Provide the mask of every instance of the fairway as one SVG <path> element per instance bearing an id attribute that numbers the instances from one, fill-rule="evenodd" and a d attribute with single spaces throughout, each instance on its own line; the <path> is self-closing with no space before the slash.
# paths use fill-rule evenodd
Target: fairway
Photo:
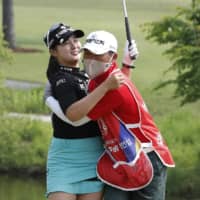
<path id="1" fill-rule="evenodd" d="M 45 72 L 48 59 L 48 53 L 42 41 L 43 36 L 51 24 L 57 22 L 64 22 L 71 25 L 76 28 L 82 28 L 87 35 L 90 31 L 104 29 L 113 32 L 116 36 L 119 42 L 119 64 L 120 62 L 125 40 L 125 33 L 123 13 L 121 0 L 104 0 L 100 1 L 88 0 L 76 0 L 78 1 L 60 0 L 56 1 L 52 0 L 37 0 L 33 1 L 29 0 L 15 0 L 14 5 L 15 27 L 16 39 L 18 46 L 23 47 L 37 48 L 43 50 L 43 53 L 25 54 L 15 54 L 14 56 L 15 60 L 12 66 L 5 64 L 3 68 L 3 71 L 6 77 L 41 82 L 45 82 Z M 155 79 L 161 75 L 161 72 L 169 66 L 168 60 L 162 56 L 163 48 L 145 40 L 145 33 L 143 33 L 140 26 L 146 22 L 157 20 L 166 15 L 172 14 L 175 10 L 176 7 L 182 4 L 181 0 L 175 2 L 171 0 L 167 1 L 163 0 L 142 0 L 138 1 L 134 0 L 127 0 L 127 6 L 130 24 L 133 37 L 137 42 L 140 53 L 140 56 L 136 64 L 138 69 L 134 71 L 136 75 L 135 81 L 142 82 L 144 85 L 144 79 L 147 85 L 151 84 Z M 140 74 L 144 74 L 141 78 Z"/>

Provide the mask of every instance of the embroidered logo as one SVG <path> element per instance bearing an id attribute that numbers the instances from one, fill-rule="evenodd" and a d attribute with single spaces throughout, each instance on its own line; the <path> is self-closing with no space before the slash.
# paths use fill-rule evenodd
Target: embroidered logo
<path id="1" fill-rule="evenodd" d="M 58 85 L 62 84 L 66 82 L 66 79 L 62 78 L 64 79 L 60 79 L 56 82 L 56 86 L 60 86 Z"/>

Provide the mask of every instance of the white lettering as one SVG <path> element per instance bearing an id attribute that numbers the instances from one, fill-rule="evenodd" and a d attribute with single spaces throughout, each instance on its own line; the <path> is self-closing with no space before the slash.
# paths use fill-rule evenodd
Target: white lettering
<path id="1" fill-rule="evenodd" d="M 65 79 L 61 79 L 56 82 L 56 86 L 60 86 L 58 85 L 65 83 L 67 81 Z"/>
<path id="2" fill-rule="evenodd" d="M 123 141 L 119 144 L 121 148 L 121 149 L 125 149 L 128 148 L 128 147 L 133 145 L 132 141 L 128 138 L 129 139 L 127 139 Z"/>

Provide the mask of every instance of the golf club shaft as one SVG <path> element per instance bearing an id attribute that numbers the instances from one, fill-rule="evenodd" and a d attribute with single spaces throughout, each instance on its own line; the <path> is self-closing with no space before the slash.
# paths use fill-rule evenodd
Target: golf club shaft
<path id="1" fill-rule="evenodd" d="M 128 42 L 128 44 L 129 48 L 132 44 L 132 40 L 131 36 L 130 27 L 128 19 L 128 15 L 126 5 L 126 0 L 123 0 L 123 8 L 124 12 L 125 24 L 126 35 Z M 132 60 L 136 59 L 136 57 L 134 56 L 130 56 Z"/>
<path id="2" fill-rule="evenodd" d="M 130 46 L 131 43 L 132 41 L 131 37 L 130 28 L 130 27 L 128 19 L 128 15 L 126 6 L 126 2 L 127 1 L 123 0 L 123 8 L 124 12 L 125 24 L 126 36 Z"/>

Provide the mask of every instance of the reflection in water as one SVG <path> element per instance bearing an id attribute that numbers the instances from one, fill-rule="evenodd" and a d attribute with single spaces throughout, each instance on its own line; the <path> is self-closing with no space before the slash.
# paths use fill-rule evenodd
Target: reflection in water
<path id="1" fill-rule="evenodd" d="M 5 175 L 0 175 L 0 199 L 3 200 L 46 200 L 45 195 L 45 177 L 33 178 L 35 179 L 28 177 L 16 177 Z"/>
<path id="2" fill-rule="evenodd" d="M 47 200 L 45 196 L 45 176 L 41 178 L 42 177 L 34 178 L 35 179 L 28 177 L 12 176 L 4 175 L 0 174 L 0 200 Z M 167 197 L 166 200 L 187 200 L 182 198 L 178 197 Z M 198 199 L 197 199 L 195 200 L 200 200 Z"/>

